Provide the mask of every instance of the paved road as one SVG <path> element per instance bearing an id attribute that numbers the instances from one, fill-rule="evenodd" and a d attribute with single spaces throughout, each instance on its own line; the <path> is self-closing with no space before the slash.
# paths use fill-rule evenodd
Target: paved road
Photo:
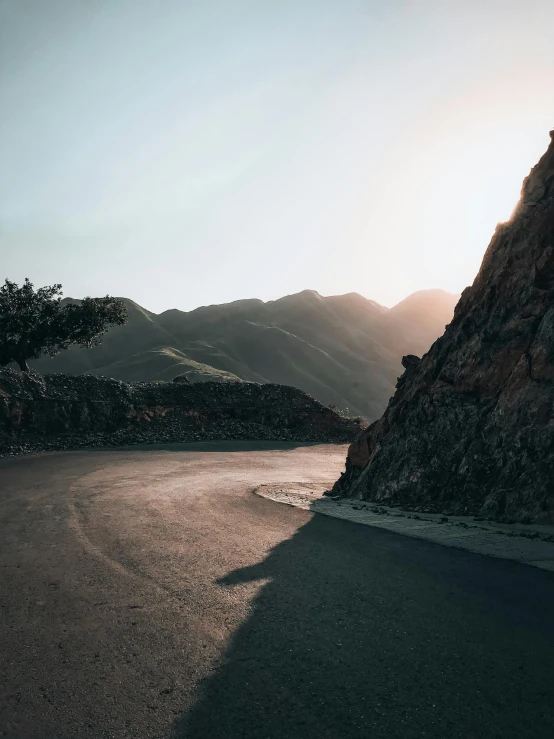
<path id="1" fill-rule="evenodd" d="M 226 739 L 512 738 L 540 739 L 554 736 L 554 574 L 510 562 L 492 559 L 276 504 L 251 493 L 256 484 L 332 479 L 343 465 L 343 447 L 221 443 L 164 449 L 48 454 L 0 461 L 0 544 L 2 556 L 0 687 L 0 735 L 20 739 L 106 739 L 110 737 Z"/>

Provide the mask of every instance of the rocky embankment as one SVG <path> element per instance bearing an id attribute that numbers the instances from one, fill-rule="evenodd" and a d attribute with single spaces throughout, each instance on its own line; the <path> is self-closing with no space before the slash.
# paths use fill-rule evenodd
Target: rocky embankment
<path id="1" fill-rule="evenodd" d="M 350 447 L 345 471 L 334 487 L 334 493 L 427 511 L 479 514 L 496 518 L 554 522 L 554 131 L 549 149 L 524 182 L 520 203 L 509 222 L 498 225 L 473 285 L 463 292 L 450 325 L 421 360 L 412 356 L 403 358 L 405 371 L 383 416 L 368 428 Z"/>
<path id="2" fill-rule="evenodd" d="M 9 369 L 0 371 L 0 454 L 12 454 L 27 451 L 150 443 L 186 442 L 213 439 L 246 439 L 339 442 L 351 441 L 359 432 L 359 426 L 352 421 L 344 418 L 301 391 L 288 386 L 250 383 L 142 383 L 128 384 L 114 380 L 89 376 L 80 376 L 24 374 Z"/>

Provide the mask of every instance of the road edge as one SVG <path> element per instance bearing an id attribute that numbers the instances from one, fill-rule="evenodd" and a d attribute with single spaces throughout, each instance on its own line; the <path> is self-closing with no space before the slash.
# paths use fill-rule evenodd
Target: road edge
<path id="1" fill-rule="evenodd" d="M 279 503 L 363 525 L 386 530 L 394 533 L 421 539 L 442 545 L 462 549 L 483 555 L 515 561 L 545 570 L 554 572 L 554 526 L 531 526 L 519 524 L 500 524 L 481 520 L 468 516 L 455 516 L 447 517 L 434 514 L 420 514 L 353 499 L 336 499 L 324 496 L 325 486 L 318 484 L 297 483 L 292 485 L 266 484 L 258 486 L 253 492 L 260 497 Z"/>

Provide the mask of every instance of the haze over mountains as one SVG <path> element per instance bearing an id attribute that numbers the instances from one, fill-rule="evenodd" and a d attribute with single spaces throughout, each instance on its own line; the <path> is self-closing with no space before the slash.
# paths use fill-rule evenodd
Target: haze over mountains
<path id="1" fill-rule="evenodd" d="M 382 413 L 402 370 L 400 361 L 403 354 L 423 355 L 451 320 L 458 296 L 439 290 L 419 291 L 390 309 L 384 307 L 355 293 L 325 298 L 311 289 L 270 302 L 253 299 L 203 307 L 188 312 L 169 310 L 157 315 L 124 298 L 129 314 L 128 324 L 110 330 L 99 347 L 88 349 L 73 348 L 53 358 L 42 358 L 31 364 L 40 372 L 87 373 L 128 381 L 172 380 L 176 375 L 185 374 L 193 381 L 226 380 L 281 383 L 301 388 L 325 404 L 333 404 L 372 420 Z"/>

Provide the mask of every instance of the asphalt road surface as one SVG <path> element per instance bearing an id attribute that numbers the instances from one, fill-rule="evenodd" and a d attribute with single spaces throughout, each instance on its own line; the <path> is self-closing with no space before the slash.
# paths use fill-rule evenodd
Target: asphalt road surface
<path id="1" fill-rule="evenodd" d="M 220 739 L 392 739 L 405 737 L 551 739 L 554 735 L 554 573 L 445 547 L 274 503 L 252 493 L 258 483 L 332 480 L 342 468 L 345 447 L 230 442 L 151 449 L 57 453 L 0 460 L 1 633 L 0 676 L 0 736 L 21 739 L 107 739 L 112 737 Z"/>

